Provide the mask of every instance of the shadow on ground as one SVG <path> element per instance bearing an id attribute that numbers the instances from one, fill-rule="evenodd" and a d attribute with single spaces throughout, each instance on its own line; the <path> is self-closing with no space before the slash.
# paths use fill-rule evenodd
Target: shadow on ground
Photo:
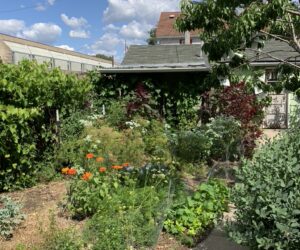
<path id="1" fill-rule="evenodd" d="M 219 228 L 215 228 L 207 238 L 196 247 L 192 249 L 195 250 L 248 250 L 248 248 L 246 247 L 241 246 L 231 241 L 223 230 Z"/>

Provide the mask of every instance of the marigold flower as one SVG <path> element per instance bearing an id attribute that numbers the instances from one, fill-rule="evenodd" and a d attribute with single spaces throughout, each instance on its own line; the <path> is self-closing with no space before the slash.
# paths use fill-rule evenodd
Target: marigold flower
<path id="1" fill-rule="evenodd" d="M 77 173 L 76 169 L 72 168 L 70 168 L 67 172 L 68 175 L 76 175 Z"/>
<path id="2" fill-rule="evenodd" d="M 69 170 L 69 167 L 65 167 L 61 169 L 62 174 L 67 174 Z"/>
<path id="3" fill-rule="evenodd" d="M 96 162 L 104 162 L 104 158 L 102 157 L 97 157 L 96 160 Z"/>
<path id="4" fill-rule="evenodd" d="M 100 167 L 99 170 L 100 173 L 102 173 L 106 171 L 106 167 Z"/>
<path id="5" fill-rule="evenodd" d="M 89 159 L 90 159 L 94 158 L 94 154 L 90 153 L 88 153 L 87 155 L 86 153 L 86 158 Z"/>
<path id="6" fill-rule="evenodd" d="M 111 167 L 113 168 L 111 169 L 119 170 L 123 169 L 123 166 L 116 165 Z"/>
<path id="7" fill-rule="evenodd" d="M 127 163 L 123 163 L 122 166 L 124 167 L 128 167 L 129 165 L 129 163 L 125 162 Z"/>
<path id="8" fill-rule="evenodd" d="M 87 181 L 91 178 L 92 174 L 93 173 L 87 172 L 83 174 L 82 179 L 86 181 Z"/>

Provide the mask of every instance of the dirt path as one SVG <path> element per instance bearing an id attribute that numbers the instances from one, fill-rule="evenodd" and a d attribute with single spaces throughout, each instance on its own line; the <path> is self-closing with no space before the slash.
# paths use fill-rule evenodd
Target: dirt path
<path id="1" fill-rule="evenodd" d="M 49 216 L 51 212 L 54 214 L 58 225 L 61 227 L 76 226 L 74 227 L 80 226 L 80 223 L 74 223 L 74 221 L 58 216 L 59 212 L 58 203 L 62 201 L 66 194 L 66 182 L 62 181 L 58 182 L 54 182 L 47 184 L 41 184 L 32 188 L 21 191 L 0 195 L 7 195 L 16 201 L 19 201 L 23 206 L 22 211 L 26 214 L 26 219 L 19 228 L 15 231 L 12 239 L 5 241 L 0 239 L 0 250 L 13 250 L 20 246 L 26 249 L 32 249 L 40 243 L 41 237 L 39 228 L 47 228 L 49 225 Z"/>

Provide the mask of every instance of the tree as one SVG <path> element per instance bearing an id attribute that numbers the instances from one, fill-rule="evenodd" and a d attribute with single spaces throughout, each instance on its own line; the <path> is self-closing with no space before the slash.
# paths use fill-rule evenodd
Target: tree
<path id="1" fill-rule="evenodd" d="M 157 44 L 156 33 L 156 28 L 152 28 L 148 33 L 149 33 L 149 38 L 147 40 L 148 45 L 155 45 Z"/>
<path id="2" fill-rule="evenodd" d="M 235 59 L 240 58 L 246 48 L 255 52 L 265 53 L 265 52 L 260 50 L 264 45 L 265 41 L 271 39 L 275 39 L 287 44 L 296 51 L 300 53 L 300 17 L 299 4 L 292 0 L 206 0 L 198 1 L 182 0 L 181 5 L 181 15 L 176 22 L 177 26 L 180 31 L 200 29 L 202 30 L 201 38 L 204 42 L 203 51 L 208 54 L 209 61 L 219 62 L 222 58 L 229 56 Z M 292 62 L 293 57 L 288 60 L 284 60 L 277 58 L 271 53 L 266 53 L 270 57 L 271 57 L 281 62 L 281 75 L 285 77 L 284 85 L 288 86 L 293 85 L 293 91 L 300 90 L 300 66 Z M 239 63 L 231 64 L 231 68 L 245 62 L 241 60 Z M 291 84 L 292 78 L 296 79 L 297 84 Z M 253 43 L 257 43 L 257 47 L 253 49 Z M 289 80 L 285 76 L 289 76 Z"/>

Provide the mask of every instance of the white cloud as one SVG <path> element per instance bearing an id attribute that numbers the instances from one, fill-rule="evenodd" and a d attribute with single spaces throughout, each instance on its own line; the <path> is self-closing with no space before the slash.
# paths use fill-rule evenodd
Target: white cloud
<path id="1" fill-rule="evenodd" d="M 113 24 L 108 24 L 110 25 L 106 25 L 103 29 L 105 31 L 116 31 L 120 30 L 120 27 L 118 27 Z"/>
<path id="2" fill-rule="evenodd" d="M 81 17 L 80 18 L 72 17 L 68 17 L 65 13 L 61 14 L 61 18 L 64 23 L 71 28 L 69 35 L 72 38 L 80 38 L 85 39 L 89 38 L 90 34 L 85 28 L 89 27 L 88 22 L 85 18 Z"/>
<path id="3" fill-rule="evenodd" d="M 36 23 L 31 26 L 26 28 L 22 31 L 20 36 L 27 39 L 39 42 L 51 44 L 55 42 L 61 34 L 62 30 L 58 25 L 50 23 Z"/>
<path id="4" fill-rule="evenodd" d="M 179 0 L 150 0 L 152 1 L 146 0 L 108 0 L 108 6 L 103 14 L 105 22 L 128 21 L 134 19 L 138 21 L 156 22 L 158 18 L 161 11 L 174 11 L 179 10 Z"/>
<path id="5" fill-rule="evenodd" d="M 146 39 L 148 36 L 148 32 L 153 26 L 149 24 L 145 23 L 138 23 L 138 22 L 134 20 L 128 24 L 122 26 L 122 27 L 119 34 L 125 38 L 136 39 Z"/>
<path id="6" fill-rule="evenodd" d="M 10 35 L 17 36 L 25 27 L 25 22 L 21 20 L 15 19 L 9 19 L 5 20 L 0 20 L 0 33 L 8 34 Z"/>
<path id="7" fill-rule="evenodd" d="M 56 46 L 56 47 L 69 50 L 72 51 L 74 51 L 74 48 L 69 46 L 70 45 L 58 45 L 60 46 Z"/>
<path id="8" fill-rule="evenodd" d="M 72 30 L 69 32 L 69 36 L 73 38 L 80 38 L 85 39 L 89 38 L 90 35 L 88 31 L 82 30 Z"/>
<path id="9" fill-rule="evenodd" d="M 40 11 L 45 11 L 47 9 L 46 5 L 45 5 L 41 3 L 37 3 L 35 10 Z"/>
<path id="10" fill-rule="evenodd" d="M 8 19 L 6 20 L 0 20 L 0 33 L 8 34 L 14 36 L 31 40 L 44 43 L 50 44 L 56 41 L 61 34 L 62 32 L 61 28 L 58 25 L 50 23 L 36 23 L 29 27 L 28 28 L 23 20 L 13 19 Z"/>
<path id="11" fill-rule="evenodd" d="M 52 4 L 53 6 L 56 0 L 48 0 L 48 4 L 52 6 Z"/>
<path id="12" fill-rule="evenodd" d="M 91 48 L 94 53 L 100 53 L 97 51 L 104 50 L 111 53 L 112 53 L 118 45 L 122 44 L 123 42 L 116 34 L 110 33 L 105 33 L 104 35 L 99 38 L 96 42 L 89 46 L 90 50 Z"/>
<path id="13" fill-rule="evenodd" d="M 103 53 L 109 55 L 114 55 L 117 60 L 121 59 L 123 57 L 125 46 L 125 40 L 127 46 L 134 44 L 146 44 L 146 40 L 149 35 L 148 33 L 157 23 L 161 12 L 166 11 L 179 11 L 180 0 L 107 0 L 108 4 L 107 8 L 103 12 L 103 20 L 104 26 L 103 31 L 104 33 L 97 41 L 85 48 L 85 52 L 90 53 Z"/>
<path id="14" fill-rule="evenodd" d="M 78 29 L 83 28 L 81 27 L 86 27 L 88 24 L 87 20 L 85 18 L 81 17 L 80 18 L 72 17 L 69 18 L 66 14 L 62 13 L 64 14 L 61 14 L 61 18 L 64 23 L 71 28 L 75 30 Z"/>

